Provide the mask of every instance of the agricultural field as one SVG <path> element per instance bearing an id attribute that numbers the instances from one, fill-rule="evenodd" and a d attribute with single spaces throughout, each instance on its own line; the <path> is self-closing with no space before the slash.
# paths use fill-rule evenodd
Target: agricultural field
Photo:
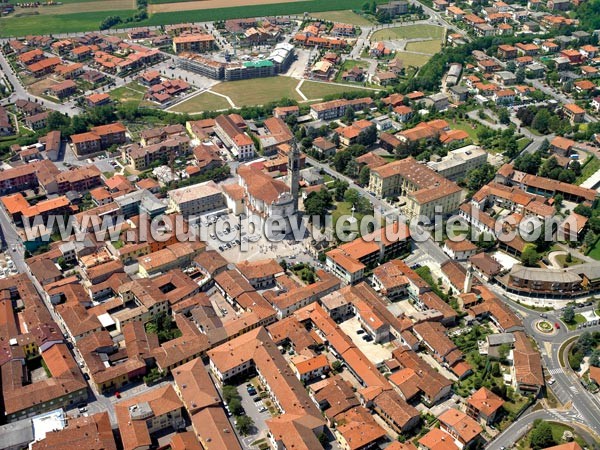
<path id="1" fill-rule="evenodd" d="M 150 14 L 159 13 L 166 13 L 182 11 L 216 9 L 224 6 L 231 7 L 243 7 L 255 5 L 265 5 L 281 3 L 294 2 L 300 0 L 228 0 L 225 2 L 222 0 L 200 0 L 196 1 L 191 1 L 150 4 L 148 9 Z"/>
<path id="2" fill-rule="evenodd" d="M 397 40 L 404 39 L 426 38 L 433 39 L 443 39 L 444 35 L 444 28 L 442 27 L 431 25 L 408 25 L 406 26 L 387 28 L 377 31 L 371 36 L 371 41 Z"/>
<path id="3" fill-rule="evenodd" d="M 305 81 L 300 89 L 307 98 L 315 100 L 320 99 L 328 95 L 346 93 L 344 92 L 364 91 L 366 96 L 375 91 L 371 90 L 367 90 L 359 87 L 349 86 L 337 84 L 306 81 Z"/>
<path id="4" fill-rule="evenodd" d="M 442 41 L 435 39 L 431 40 L 416 42 L 411 42 L 407 43 L 405 48 L 407 52 L 415 52 L 426 53 L 432 55 L 439 52 L 442 47 Z"/>
<path id="5" fill-rule="evenodd" d="M 112 11 L 132 10 L 136 8 L 136 4 L 135 0 L 92 0 L 90 1 L 71 1 L 63 2 L 59 5 L 43 5 L 36 8 L 17 8 L 15 12 L 11 17 L 26 17 L 30 15 L 53 15 L 74 14 L 95 12 Z"/>
<path id="6" fill-rule="evenodd" d="M 195 113 L 200 113 L 204 111 L 214 111 L 227 109 L 231 107 L 228 101 L 224 98 L 209 92 L 204 92 L 180 103 L 169 109 L 169 111 L 192 114 Z"/>
<path id="7" fill-rule="evenodd" d="M 228 96 L 238 107 L 264 104 L 284 98 L 290 98 L 296 100 L 301 100 L 300 95 L 294 90 L 299 81 L 292 78 L 281 76 L 275 77 L 261 78 L 220 83 L 210 90 Z"/>
<path id="8" fill-rule="evenodd" d="M 318 19 L 350 24 L 358 26 L 368 26 L 374 24 L 366 18 L 350 10 L 346 11 L 328 11 L 319 13 L 311 14 L 311 17 Z"/>
<path id="9" fill-rule="evenodd" d="M 284 2 L 280 0 L 266 4 L 265 0 L 244 0 L 244 7 L 237 4 L 238 0 L 234 2 L 227 0 L 220 0 L 213 9 L 200 9 L 184 11 L 179 10 L 152 14 L 152 8 L 161 4 L 175 3 L 173 0 L 150 0 L 149 5 L 151 16 L 147 21 L 137 23 L 141 26 L 160 25 L 178 23 L 223 20 L 246 17 L 257 17 L 281 15 L 302 15 L 306 12 L 316 13 L 320 12 L 356 9 L 361 9 L 364 0 L 305 0 Z M 379 3 L 384 3 L 388 0 L 375 0 Z M 189 0 L 177 3 L 188 4 Z"/>
<path id="10" fill-rule="evenodd" d="M 124 19 L 133 15 L 134 10 L 125 10 L 121 11 L 105 11 L 70 14 L 44 15 L 25 15 L 21 16 L 13 15 L 0 19 L 0 37 L 7 37 L 24 36 L 32 34 L 44 34 L 67 33 L 89 31 L 97 31 L 101 22 L 107 17 L 117 15 Z"/>

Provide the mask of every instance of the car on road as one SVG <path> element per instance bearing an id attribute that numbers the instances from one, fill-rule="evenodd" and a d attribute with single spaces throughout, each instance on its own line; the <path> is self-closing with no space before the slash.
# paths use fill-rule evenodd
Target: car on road
<path id="1" fill-rule="evenodd" d="M 121 398 L 121 395 L 119 391 L 116 391 L 115 393 L 115 397 L 119 399 Z"/>
<path id="2" fill-rule="evenodd" d="M 548 384 L 550 385 L 554 384 L 556 380 L 552 377 L 548 380 Z"/>
<path id="3" fill-rule="evenodd" d="M 560 329 L 560 324 L 557 322 L 555 322 L 554 326 L 556 330 Z"/>

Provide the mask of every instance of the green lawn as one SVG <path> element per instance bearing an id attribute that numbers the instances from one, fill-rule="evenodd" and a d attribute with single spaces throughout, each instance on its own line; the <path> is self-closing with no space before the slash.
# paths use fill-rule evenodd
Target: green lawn
<path id="1" fill-rule="evenodd" d="M 532 141 L 529 139 L 525 137 L 524 137 L 517 140 L 518 151 L 520 152 L 526 148 Z"/>
<path id="2" fill-rule="evenodd" d="M 410 66 L 417 67 L 421 67 L 427 63 L 431 57 L 431 56 L 414 53 L 402 52 L 396 52 L 395 56 L 400 59 L 403 63 L 404 67 L 408 67 Z"/>
<path id="3" fill-rule="evenodd" d="M 334 228 L 340 216 L 345 215 L 350 216 L 352 213 L 351 209 L 352 205 L 348 202 L 343 201 L 335 203 L 336 209 L 332 213 L 332 219 Z M 357 220 L 358 225 L 362 219 L 364 215 L 356 212 L 355 211 L 354 216 Z M 348 226 L 348 222 L 346 222 L 346 226 Z"/>
<path id="4" fill-rule="evenodd" d="M 309 99 L 320 99 L 328 95 L 346 93 L 344 92 L 364 91 L 366 96 L 370 95 L 375 91 L 363 89 L 359 87 L 341 85 L 339 84 L 305 81 L 300 89 L 305 96 Z"/>
<path id="5" fill-rule="evenodd" d="M 128 84 L 113 90 L 109 92 L 110 97 L 114 100 L 123 103 L 130 103 L 128 102 L 139 104 L 143 99 L 145 92 L 145 88 L 136 82 L 132 82 Z"/>
<path id="6" fill-rule="evenodd" d="M 208 92 L 204 92 L 174 106 L 170 111 L 185 113 L 199 113 L 205 111 L 216 111 L 230 108 L 231 106 L 228 101 L 224 98 Z"/>
<path id="7" fill-rule="evenodd" d="M 593 248 L 588 252 L 587 251 L 587 256 L 589 256 L 594 259 L 600 261 L 600 239 L 598 239 L 595 244 Z"/>
<path id="8" fill-rule="evenodd" d="M 588 159 L 583 165 L 581 175 L 576 179 L 575 184 L 579 185 L 589 178 L 592 175 L 600 169 L 600 159 L 591 154 Z"/>
<path id="9" fill-rule="evenodd" d="M 377 31 L 371 36 L 371 41 L 391 40 L 402 39 L 424 38 L 441 39 L 444 37 L 444 28 L 432 25 L 407 25 L 407 26 L 387 28 Z"/>
<path id="10" fill-rule="evenodd" d="M 336 22 L 343 23 L 351 24 L 359 26 L 369 26 L 374 24 L 366 18 L 349 10 L 345 11 L 328 11 L 319 13 L 311 14 L 311 18 L 312 17 L 323 20 L 327 20 Z"/>
<path id="11" fill-rule="evenodd" d="M 556 261 L 563 267 L 569 267 L 575 265 L 581 264 L 582 262 L 581 260 L 577 258 L 572 256 L 572 258 L 571 262 L 567 263 L 566 260 L 566 255 L 557 255 L 556 257 Z"/>
<path id="12" fill-rule="evenodd" d="M 230 97 L 236 106 L 242 106 L 261 105 L 284 98 L 290 98 L 296 100 L 301 100 L 301 98 L 295 90 L 298 81 L 292 78 L 281 76 L 228 82 L 221 83 L 215 86 L 210 90 Z"/>
<path id="13" fill-rule="evenodd" d="M 421 52 L 431 54 L 437 53 L 441 50 L 442 46 L 442 41 L 438 39 L 433 40 L 416 42 L 411 42 L 407 43 L 406 47 L 406 51 Z"/>
<path id="14" fill-rule="evenodd" d="M 0 19 L 0 37 L 8 37 L 23 36 L 31 34 L 47 34 L 77 32 L 88 31 L 98 31 L 100 23 L 107 17 L 117 15 L 123 18 L 133 15 L 134 10 L 123 10 L 121 11 L 110 11 L 57 15 L 31 15 L 19 17 L 8 17 Z"/>
<path id="15" fill-rule="evenodd" d="M 565 431 L 569 431 L 573 433 L 575 437 L 575 441 L 583 448 L 586 446 L 585 441 L 575 432 L 573 428 L 567 425 L 562 423 L 552 422 L 547 422 L 551 425 L 553 439 L 557 444 L 563 443 L 562 438 Z M 530 439 L 531 431 L 519 441 L 517 443 L 517 448 L 520 450 L 527 450 L 531 449 L 530 443 Z"/>
<path id="16" fill-rule="evenodd" d="M 587 320 L 583 315 L 579 314 L 575 314 L 574 321 L 571 323 L 566 323 L 568 329 L 571 330 L 575 330 L 579 324 L 585 323 Z"/>
<path id="17" fill-rule="evenodd" d="M 473 143 L 478 143 L 477 133 L 481 129 L 485 127 L 477 122 L 472 122 L 467 119 L 456 119 L 456 122 L 449 120 L 449 124 L 451 129 L 456 129 L 465 131 L 469 136 Z"/>
<path id="18" fill-rule="evenodd" d="M 355 67 L 358 67 L 367 70 L 370 64 L 364 61 L 350 60 L 346 60 L 341 66 L 336 76 L 336 80 L 335 81 L 339 82 L 343 82 L 342 77 L 343 73 L 352 69 Z"/>

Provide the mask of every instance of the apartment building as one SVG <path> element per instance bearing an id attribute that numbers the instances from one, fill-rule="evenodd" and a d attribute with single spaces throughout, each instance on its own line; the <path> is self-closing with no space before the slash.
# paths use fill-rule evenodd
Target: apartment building
<path id="1" fill-rule="evenodd" d="M 169 204 L 169 209 L 178 213 L 187 219 L 191 216 L 196 216 L 209 211 L 220 209 L 225 207 L 225 200 L 223 194 L 214 181 L 209 181 L 197 184 L 173 190 L 168 192 Z"/>
<path id="2" fill-rule="evenodd" d="M 487 162 L 487 152 L 480 147 L 475 145 L 470 145 L 451 151 L 446 156 L 436 161 L 427 162 L 427 166 L 435 171 L 440 175 L 452 181 L 457 181 L 464 178 L 469 171 L 482 166 Z"/>
<path id="3" fill-rule="evenodd" d="M 184 52 L 195 52 L 202 53 L 210 51 L 215 47 L 215 39 L 212 34 L 202 33 L 196 33 L 192 34 L 186 34 L 174 37 L 173 40 L 173 51 L 177 54 Z"/>
<path id="4" fill-rule="evenodd" d="M 245 122 L 237 115 L 220 115 L 215 120 L 214 130 L 217 135 L 238 160 L 245 160 L 253 158 L 255 155 L 256 149 L 253 141 L 248 134 L 244 132 L 242 128 L 245 128 Z"/>
<path id="5" fill-rule="evenodd" d="M 118 145 L 126 142 L 126 135 L 127 129 L 121 123 L 114 123 L 112 124 L 93 127 L 91 131 L 71 136 L 71 140 L 75 151 L 78 156 L 86 155 L 99 152 L 108 148 L 113 145 Z"/>

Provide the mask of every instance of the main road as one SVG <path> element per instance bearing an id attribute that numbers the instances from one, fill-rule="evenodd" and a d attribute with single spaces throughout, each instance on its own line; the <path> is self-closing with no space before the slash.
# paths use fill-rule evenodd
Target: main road
<path id="1" fill-rule="evenodd" d="M 577 330 L 570 330 L 562 321 L 560 311 L 550 311 L 542 313 L 531 310 L 507 297 L 504 292 L 498 285 L 488 285 L 488 287 L 515 311 L 521 317 L 526 334 L 534 339 L 538 346 L 547 372 L 555 380 L 553 384 L 547 386 L 562 404 L 571 404 L 571 411 L 562 411 L 563 416 L 570 413 L 571 421 L 579 423 L 600 435 L 600 402 L 597 397 L 585 389 L 578 378 L 569 367 L 567 357 L 563 358 L 565 365 L 561 364 L 560 350 L 564 350 L 563 345 L 567 340 L 577 337 L 586 331 L 600 331 L 600 325 L 593 326 Z M 528 424 L 528 415 L 519 419 L 509 429 L 505 430 L 489 448 L 494 450 L 503 446 L 509 449 L 521 436 L 514 433 L 516 429 L 520 430 L 523 426 Z M 554 324 L 559 324 L 560 328 L 555 330 L 551 333 L 543 333 L 536 328 L 536 323 L 543 319 Z"/>

